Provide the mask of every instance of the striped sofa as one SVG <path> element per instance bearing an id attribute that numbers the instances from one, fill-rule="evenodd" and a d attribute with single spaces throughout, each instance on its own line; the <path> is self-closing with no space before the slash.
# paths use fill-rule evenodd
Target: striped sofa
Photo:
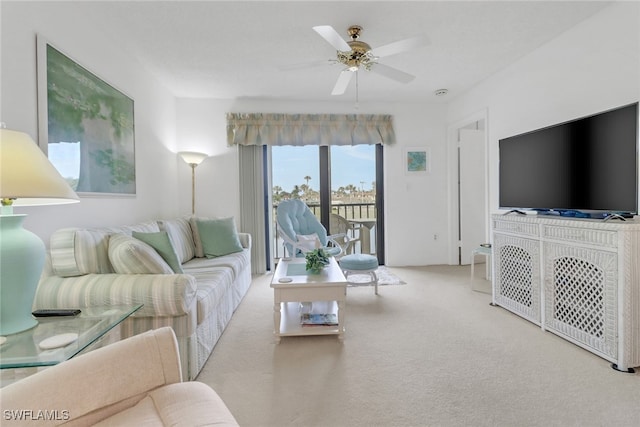
<path id="1" fill-rule="evenodd" d="M 46 265 L 35 296 L 33 308 L 78 308 L 109 305 L 140 304 L 145 305 L 122 324 L 120 334 L 124 338 L 165 326 L 172 327 L 177 337 L 184 379 L 193 380 L 199 373 L 232 316 L 251 284 L 251 235 L 244 233 L 237 233 L 242 249 L 238 252 L 211 258 L 204 257 L 194 218 L 184 218 L 154 221 L 124 227 L 87 229 L 69 228 L 56 231 L 51 237 Z M 166 231 L 183 270 L 183 274 L 174 274 L 172 270 L 158 274 L 127 274 L 117 273 L 110 257 L 109 244 L 117 237 L 130 236 L 133 232 L 152 233 Z"/>

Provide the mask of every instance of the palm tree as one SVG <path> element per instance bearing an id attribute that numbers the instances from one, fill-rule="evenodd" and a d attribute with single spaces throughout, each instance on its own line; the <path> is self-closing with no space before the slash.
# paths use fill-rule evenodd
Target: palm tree
<path id="1" fill-rule="evenodd" d="M 306 182 L 307 187 L 309 182 L 312 178 L 311 177 L 307 175 L 308 176 L 306 176 L 303 178 Z"/>
<path id="2" fill-rule="evenodd" d="M 291 198 L 300 199 L 300 188 L 298 185 L 294 185 L 294 186 L 291 192 Z"/>
<path id="3" fill-rule="evenodd" d="M 283 196 L 283 188 L 277 185 L 273 187 L 272 192 L 273 200 L 274 202 L 278 202 L 282 200 Z"/>
<path id="4" fill-rule="evenodd" d="M 299 188 L 302 193 L 304 201 L 305 200 L 307 200 L 309 196 L 310 187 L 306 184 L 301 184 L 299 187 Z"/>
<path id="5" fill-rule="evenodd" d="M 345 189 L 351 197 L 352 196 L 357 193 L 358 190 L 356 186 L 352 184 L 348 184 L 345 188 Z"/>

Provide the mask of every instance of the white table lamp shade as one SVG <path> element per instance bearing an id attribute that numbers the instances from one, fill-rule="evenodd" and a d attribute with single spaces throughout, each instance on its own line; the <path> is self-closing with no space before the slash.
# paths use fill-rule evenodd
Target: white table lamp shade
<path id="1" fill-rule="evenodd" d="M 6 129 L 0 129 L 0 198 L 16 199 L 12 206 L 32 206 L 54 204 L 74 203 L 79 201 L 78 197 L 36 144 L 27 134 Z"/>
<path id="2" fill-rule="evenodd" d="M 62 177 L 33 140 L 25 133 L 0 128 L 0 198 L 7 209 L 6 215 L 4 209 L 0 217 L 0 334 L 5 335 L 18 333 L 34 326 L 38 323 L 31 315 L 33 300 L 45 259 L 45 246 L 39 236 L 21 227 L 26 215 L 14 215 L 11 209 L 15 206 L 31 206 L 79 202 L 79 198 Z"/>

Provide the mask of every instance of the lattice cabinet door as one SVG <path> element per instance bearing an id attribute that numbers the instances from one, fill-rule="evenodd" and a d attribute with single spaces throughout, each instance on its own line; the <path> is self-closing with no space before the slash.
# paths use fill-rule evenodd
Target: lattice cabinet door
<path id="1" fill-rule="evenodd" d="M 543 323 L 546 329 L 590 348 L 600 355 L 613 361 L 618 357 L 617 325 L 618 259 L 617 253 L 588 248 L 545 242 L 544 247 L 545 318 Z"/>
<path id="2" fill-rule="evenodd" d="M 499 305 L 539 325 L 541 321 L 540 297 L 541 293 L 540 268 L 540 246 L 539 241 L 495 232 L 493 245 L 494 267 L 494 277 L 493 288 L 494 302 Z"/>

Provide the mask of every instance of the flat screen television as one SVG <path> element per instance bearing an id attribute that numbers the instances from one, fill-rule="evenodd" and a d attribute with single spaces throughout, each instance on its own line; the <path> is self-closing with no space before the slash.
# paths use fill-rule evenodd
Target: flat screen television
<path id="1" fill-rule="evenodd" d="M 499 204 L 501 209 L 534 209 L 544 212 L 571 212 L 596 214 L 619 213 L 638 214 L 638 102 L 604 112 L 499 140 Z M 565 216 L 583 216 L 569 214 Z"/>

